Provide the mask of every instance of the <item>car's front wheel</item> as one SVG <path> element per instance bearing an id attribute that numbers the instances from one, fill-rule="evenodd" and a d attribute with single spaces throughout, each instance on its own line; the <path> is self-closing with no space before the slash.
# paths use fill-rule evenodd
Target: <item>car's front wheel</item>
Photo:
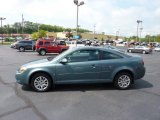
<path id="1" fill-rule="evenodd" d="M 40 50 L 39 54 L 42 55 L 46 55 L 46 50 Z"/>
<path id="2" fill-rule="evenodd" d="M 132 75 L 126 72 L 120 72 L 122 73 L 118 73 L 115 77 L 114 82 L 114 86 L 119 89 L 124 90 L 130 88 L 133 78 L 134 77 L 130 76 Z"/>
<path id="3" fill-rule="evenodd" d="M 38 73 L 34 75 L 31 79 L 31 87 L 36 91 L 41 92 L 45 92 L 49 90 L 51 88 L 52 84 L 51 78 L 46 74 L 44 73 Z"/>

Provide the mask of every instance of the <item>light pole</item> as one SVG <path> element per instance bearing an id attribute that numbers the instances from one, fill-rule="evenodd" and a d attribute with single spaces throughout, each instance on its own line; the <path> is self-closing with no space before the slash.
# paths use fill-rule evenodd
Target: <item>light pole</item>
<path id="1" fill-rule="evenodd" d="M 24 24 L 24 18 L 22 13 L 22 37 L 23 39 L 23 35 L 24 29 L 23 30 Z"/>
<path id="2" fill-rule="evenodd" d="M 141 20 L 137 20 L 137 38 L 136 42 L 140 41 L 139 40 L 139 23 L 143 23 L 142 22 Z"/>
<path id="3" fill-rule="evenodd" d="M 117 32 L 116 30 L 116 40 L 118 40 L 119 36 L 120 29 L 119 28 Z"/>
<path id="4" fill-rule="evenodd" d="M 77 7 L 77 13 L 76 26 L 76 37 L 78 34 L 78 19 L 79 7 L 80 6 L 84 4 L 84 1 L 79 2 L 78 0 L 74 0 L 74 3 Z M 77 47 L 77 43 L 76 41 L 76 45 Z"/>
<path id="5" fill-rule="evenodd" d="M 95 29 L 96 25 L 94 24 L 93 28 L 94 26 L 93 37 L 93 41 L 95 38 Z"/>
<path id="6" fill-rule="evenodd" d="M 1 28 L 2 40 L 2 45 L 3 43 L 3 30 L 2 25 L 2 21 L 6 19 L 7 18 L 0 17 L 1 23 Z"/>
<path id="7" fill-rule="evenodd" d="M 142 23 L 144 21 L 141 21 L 140 33 L 140 37 L 139 42 L 141 42 L 141 38 L 142 30 L 143 30 Z"/>

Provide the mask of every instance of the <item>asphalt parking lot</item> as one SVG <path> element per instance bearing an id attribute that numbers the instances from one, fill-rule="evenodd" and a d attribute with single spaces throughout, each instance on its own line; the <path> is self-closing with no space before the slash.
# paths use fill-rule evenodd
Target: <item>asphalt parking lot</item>
<path id="1" fill-rule="evenodd" d="M 141 79 L 136 81 L 132 88 L 128 90 L 116 90 L 110 83 L 104 84 L 70 85 L 60 85 L 55 88 L 49 92 L 42 93 L 38 93 L 33 91 L 28 87 L 22 86 L 16 83 L 15 74 L 16 70 L 23 64 L 30 61 L 38 59 L 46 58 L 52 54 L 45 56 L 40 56 L 35 52 L 30 51 L 26 52 L 19 52 L 16 50 L 10 48 L 10 46 L 1 45 L 0 48 L 0 120 L 64 120 L 160 120 L 160 52 L 154 52 L 151 54 L 137 54 L 143 57 L 146 68 L 146 73 L 145 77 Z"/>

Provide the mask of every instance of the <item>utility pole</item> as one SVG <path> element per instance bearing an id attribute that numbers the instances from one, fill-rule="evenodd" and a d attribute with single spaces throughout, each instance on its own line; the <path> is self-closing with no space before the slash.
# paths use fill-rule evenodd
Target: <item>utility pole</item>
<path id="1" fill-rule="evenodd" d="M 3 30 L 2 25 L 2 21 L 6 19 L 7 18 L 0 17 L 1 23 L 1 31 L 2 37 L 1 35 L 2 41 L 2 45 L 3 43 Z"/>

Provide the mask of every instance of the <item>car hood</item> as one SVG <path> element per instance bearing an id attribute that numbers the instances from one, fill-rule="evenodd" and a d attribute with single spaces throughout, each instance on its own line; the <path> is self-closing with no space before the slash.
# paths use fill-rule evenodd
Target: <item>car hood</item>
<path id="1" fill-rule="evenodd" d="M 32 67 L 37 67 L 46 65 L 50 63 L 51 62 L 46 59 L 40 59 L 42 60 L 37 60 L 29 62 L 21 66 L 29 68 Z"/>

